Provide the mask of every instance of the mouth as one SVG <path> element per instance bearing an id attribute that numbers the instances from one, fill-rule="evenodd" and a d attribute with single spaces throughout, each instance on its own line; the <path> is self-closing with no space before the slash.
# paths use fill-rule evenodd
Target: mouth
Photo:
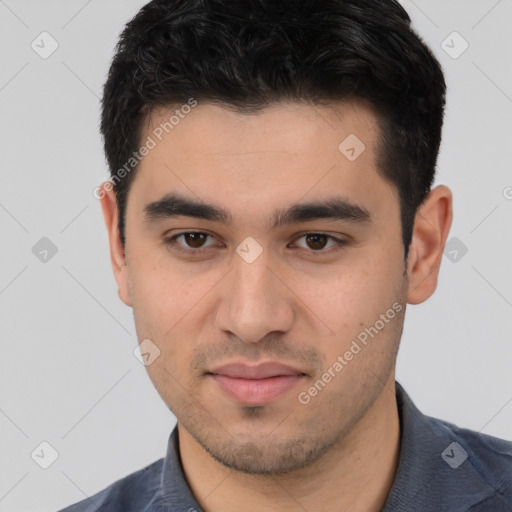
<path id="1" fill-rule="evenodd" d="M 207 376 L 213 380 L 223 393 L 241 405 L 250 406 L 260 406 L 273 402 L 290 390 L 308 376 L 298 369 L 275 362 L 269 362 L 253 366 L 242 364 L 228 364 L 207 372 Z"/>

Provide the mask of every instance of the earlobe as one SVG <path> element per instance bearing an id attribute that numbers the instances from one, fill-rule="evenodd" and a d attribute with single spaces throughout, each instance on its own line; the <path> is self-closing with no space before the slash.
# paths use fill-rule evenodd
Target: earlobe
<path id="1" fill-rule="evenodd" d="M 418 304 L 428 299 L 434 292 L 437 286 L 437 281 L 444 248 L 451 225 L 453 216 L 452 207 L 452 193 L 448 187 L 441 185 L 431 191 L 418 211 L 416 215 L 411 246 L 408 261 L 408 283 L 409 281 L 407 300 L 409 304 Z"/>
<path id="2" fill-rule="evenodd" d="M 100 198 L 103 215 L 108 235 L 110 249 L 111 263 L 115 279 L 117 283 L 119 296 L 122 301 L 128 306 L 132 306 L 128 284 L 128 275 L 126 263 L 125 250 L 122 244 L 118 225 L 119 217 L 116 196 L 115 192 L 110 181 L 105 181 L 100 187 Z"/>

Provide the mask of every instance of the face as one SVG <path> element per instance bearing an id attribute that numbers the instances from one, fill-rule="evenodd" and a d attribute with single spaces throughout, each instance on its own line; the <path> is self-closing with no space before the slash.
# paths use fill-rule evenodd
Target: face
<path id="1" fill-rule="evenodd" d="M 142 160 L 129 192 L 126 214 L 126 267 L 117 275 L 121 298 L 133 308 L 139 342 L 147 339 L 155 358 L 147 367 L 150 378 L 182 428 L 218 460 L 229 467 L 248 472 L 269 473 L 288 471 L 310 465 L 342 438 L 370 408 L 394 374 L 394 366 L 403 324 L 407 291 L 398 197 L 395 188 L 378 174 L 376 166 L 377 118 L 371 109 L 360 101 L 317 108 L 299 103 L 278 104 L 258 114 L 242 115 L 211 104 L 199 104 L 166 134 L 156 128 L 173 114 L 160 109 L 144 126 L 143 143 L 151 137 L 156 144 Z"/>

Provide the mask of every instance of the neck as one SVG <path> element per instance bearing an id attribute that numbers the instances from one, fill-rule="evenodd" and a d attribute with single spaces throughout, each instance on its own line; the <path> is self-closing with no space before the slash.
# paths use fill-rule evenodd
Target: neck
<path id="1" fill-rule="evenodd" d="M 268 475 L 253 475 L 234 471 L 224 466 L 211 457 L 178 422 L 179 446 L 184 472 L 189 485 L 198 502 L 205 512 L 233 512 L 241 510 L 280 512 L 303 510 L 321 510 L 325 512 L 348 510 L 352 512 L 378 512 L 382 509 L 394 479 L 398 461 L 400 434 L 399 420 L 395 394 L 394 376 L 393 374 L 374 403 L 352 429 L 319 460 L 304 469 L 284 474 Z"/>

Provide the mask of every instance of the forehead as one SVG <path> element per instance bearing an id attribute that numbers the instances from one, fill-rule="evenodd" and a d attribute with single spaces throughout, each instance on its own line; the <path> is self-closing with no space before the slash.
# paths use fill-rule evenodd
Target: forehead
<path id="1" fill-rule="evenodd" d="M 182 109 L 178 106 L 154 110 L 144 125 L 141 140 L 143 144 L 150 139 L 153 147 L 140 163 L 132 186 L 146 202 L 158 200 L 164 195 L 174 192 L 198 198 L 211 204 L 239 206 L 241 212 L 251 207 L 272 209 L 279 205 L 320 199 L 335 192 L 361 203 L 380 202 L 395 200 L 394 188 L 377 173 L 376 160 L 379 132 L 377 116 L 369 105 L 361 100 L 321 106 L 293 102 L 275 104 L 257 113 L 245 114 L 218 105 L 199 103 L 193 108 Z"/>
<path id="2" fill-rule="evenodd" d="M 204 102 L 185 110 L 186 105 L 177 105 L 171 108 L 157 108 L 149 114 L 143 135 L 156 135 L 157 139 L 175 139 L 178 153 L 219 155 L 226 156 L 230 154 L 235 156 L 246 155 L 255 152 L 283 152 L 302 153 L 339 151 L 340 137 L 356 133 L 369 149 L 373 150 L 373 143 L 378 135 L 378 118 L 370 104 L 362 99 L 355 99 L 349 102 L 315 105 L 298 102 L 282 102 L 273 104 L 255 113 L 243 113 L 233 110 L 233 107 Z M 166 137 L 171 134 L 175 137 Z"/>

